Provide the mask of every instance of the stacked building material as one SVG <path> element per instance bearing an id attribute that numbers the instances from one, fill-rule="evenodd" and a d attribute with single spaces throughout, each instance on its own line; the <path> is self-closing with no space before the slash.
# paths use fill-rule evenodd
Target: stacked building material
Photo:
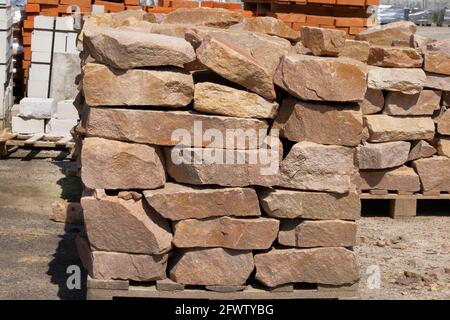
<path id="1" fill-rule="evenodd" d="M 361 189 L 367 191 L 372 190 L 395 191 L 401 194 L 412 194 L 420 191 L 425 194 L 446 193 L 450 191 L 450 110 L 448 112 L 450 84 L 450 40 L 434 41 L 415 35 L 416 26 L 409 22 L 398 22 L 360 33 L 357 38 L 363 41 L 350 41 L 345 54 L 366 61 L 370 66 L 368 77 L 368 89 L 365 100 L 361 105 L 366 131 L 362 145 L 358 147 L 357 159 L 359 164 L 361 180 Z"/>
<path id="2" fill-rule="evenodd" d="M 353 38 L 358 33 L 370 27 L 375 25 L 375 16 L 371 7 L 379 4 L 379 0 L 299 0 L 295 1 L 255 0 L 244 0 L 244 9 L 253 11 L 256 16 L 274 16 L 283 21 L 289 26 L 295 30 L 299 30 L 303 26 L 312 26 L 342 30 L 346 32 L 349 38 Z"/>
<path id="3" fill-rule="evenodd" d="M 158 6 L 149 6 L 145 8 L 147 12 L 166 14 L 174 11 L 180 8 L 197 8 L 201 7 L 210 8 L 218 8 L 239 11 L 244 17 L 249 17 L 253 16 L 253 12 L 249 10 L 242 10 L 242 3 L 238 2 L 228 2 L 206 1 L 180 0 L 158 0 Z"/>
<path id="4" fill-rule="evenodd" d="M 13 31 L 12 33 L 13 18 L 10 0 L 0 0 L 0 120 L 3 120 L 7 115 L 13 104 L 13 79 L 12 75 L 13 71 L 13 64 L 12 60 L 13 52 Z"/>
<path id="5" fill-rule="evenodd" d="M 355 243 L 357 219 L 360 213 L 360 203 L 355 182 L 357 175 L 354 156 L 363 128 L 362 114 L 357 103 L 364 98 L 367 85 L 367 67 L 363 62 L 336 57 L 345 40 L 345 31 L 318 29 L 317 37 L 302 36 L 315 55 L 300 55 L 291 43 L 298 41 L 300 35 L 275 18 L 260 19 L 258 32 L 249 31 L 240 13 L 218 9 L 179 9 L 168 14 L 161 24 L 148 22 L 157 19 L 148 15 L 130 25 L 130 18 L 122 24 L 116 19 L 102 19 L 102 27 L 95 26 L 101 20 L 93 17 L 86 22 L 82 33 L 84 63 L 82 75 L 82 88 L 76 102 L 82 119 L 76 130 L 81 150 L 81 177 L 86 189 L 82 201 L 87 239 L 78 238 L 80 255 L 92 278 L 102 280 L 116 279 L 146 281 L 157 281 L 168 278 L 180 285 L 201 285 L 210 290 L 245 290 L 245 285 L 259 283 L 270 289 L 300 283 L 333 286 L 348 286 L 358 281 L 359 275 L 352 247 Z M 114 21 L 108 28 L 104 21 Z"/>

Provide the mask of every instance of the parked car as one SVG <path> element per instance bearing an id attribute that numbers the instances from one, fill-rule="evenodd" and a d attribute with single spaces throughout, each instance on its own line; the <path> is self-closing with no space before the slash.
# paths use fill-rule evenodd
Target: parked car
<path id="1" fill-rule="evenodd" d="M 450 9 L 445 8 L 441 10 L 440 13 L 438 21 L 438 26 L 450 26 Z"/>
<path id="2" fill-rule="evenodd" d="M 380 24 L 385 24 L 401 20 L 407 20 L 407 14 L 408 10 L 403 6 L 395 5 L 379 5 L 377 9 L 377 18 Z"/>
<path id="3" fill-rule="evenodd" d="M 433 11 L 429 10 L 413 9 L 411 9 L 408 15 L 408 20 L 418 25 L 424 25 L 431 26 L 433 21 Z"/>

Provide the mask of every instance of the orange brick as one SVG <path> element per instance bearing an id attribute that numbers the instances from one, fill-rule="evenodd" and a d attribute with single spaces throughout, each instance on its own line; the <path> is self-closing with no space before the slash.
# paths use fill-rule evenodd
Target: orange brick
<path id="1" fill-rule="evenodd" d="M 336 17 L 335 24 L 338 27 L 361 27 L 365 26 L 366 22 L 366 19 L 364 18 L 348 18 Z"/>
<path id="2" fill-rule="evenodd" d="M 212 8 L 214 7 L 214 3 L 216 2 L 213 1 L 202 1 L 200 4 L 201 7 L 205 7 Z"/>
<path id="3" fill-rule="evenodd" d="M 123 3 L 110 2 L 106 1 L 98 1 L 96 0 L 95 3 L 97 5 L 103 5 L 105 10 L 105 12 L 117 12 L 124 11 L 125 7 Z"/>
<path id="4" fill-rule="evenodd" d="M 319 27 L 327 29 L 335 29 L 336 27 L 337 26 L 329 25 L 319 25 Z"/>
<path id="5" fill-rule="evenodd" d="M 31 62 L 32 61 L 26 60 L 22 60 L 22 68 L 25 69 L 26 69 L 30 66 Z"/>
<path id="6" fill-rule="evenodd" d="M 176 8 L 164 7 L 153 7 L 155 8 L 151 8 L 147 11 L 149 12 L 154 13 L 169 13 L 174 11 L 175 9 Z"/>
<path id="7" fill-rule="evenodd" d="M 348 35 L 349 33 L 349 28 L 343 27 L 336 27 L 336 29 L 345 31 Z"/>
<path id="8" fill-rule="evenodd" d="M 126 10 L 142 10 L 142 7 L 138 5 L 126 5 L 125 8 L 126 6 Z"/>
<path id="9" fill-rule="evenodd" d="M 128 6 L 140 6 L 140 1 L 138 0 L 124 0 L 125 5 Z"/>
<path id="10" fill-rule="evenodd" d="M 53 11 L 57 9 L 58 9 L 58 5 L 51 5 L 47 4 L 44 4 L 40 5 L 40 11 L 42 12 Z"/>
<path id="11" fill-rule="evenodd" d="M 337 0 L 336 4 L 337 3 L 339 5 L 359 6 L 365 6 L 366 4 L 366 0 Z"/>
<path id="12" fill-rule="evenodd" d="M 24 56 L 24 60 L 31 60 L 31 47 L 29 46 L 24 46 L 23 48 Z"/>
<path id="13" fill-rule="evenodd" d="M 222 8 L 232 10 L 237 10 L 242 9 L 242 7 L 240 3 L 226 3 L 214 2 L 213 4 L 213 8 Z"/>
<path id="14" fill-rule="evenodd" d="M 57 9 L 53 11 L 51 11 L 41 12 L 41 15 L 46 16 L 58 17 L 59 13 Z"/>
<path id="15" fill-rule="evenodd" d="M 30 13 L 39 13 L 40 11 L 40 4 L 30 3 L 29 3 L 25 5 L 25 12 Z"/>
<path id="16" fill-rule="evenodd" d="M 299 14 L 293 13 L 291 15 L 291 21 L 295 23 L 305 23 L 307 18 L 307 16 L 303 14 Z"/>
<path id="17" fill-rule="evenodd" d="M 376 6 L 380 4 L 380 1 L 378 0 L 366 0 L 365 2 L 366 6 Z"/>
<path id="18" fill-rule="evenodd" d="M 57 5 L 59 4 L 59 0 L 28 0 L 27 3 L 34 4 L 42 4 L 53 5 Z"/>
<path id="19" fill-rule="evenodd" d="M 85 7 L 83 8 L 90 7 L 91 5 L 91 0 L 60 0 L 59 3 L 59 4 L 68 5 L 76 5 L 80 7 Z"/>
<path id="20" fill-rule="evenodd" d="M 24 29 L 33 29 L 34 27 L 34 19 L 29 19 L 29 17 L 27 17 L 27 19 L 23 21 L 23 25 Z"/>
<path id="21" fill-rule="evenodd" d="M 351 35 L 356 35 L 365 30 L 367 29 L 364 27 L 351 27 L 350 26 L 348 34 L 349 33 Z"/>
<path id="22" fill-rule="evenodd" d="M 300 30 L 303 25 L 302 23 L 298 22 L 293 22 L 292 25 L 292 29 L 296 31 L 300 31 Z"/>
<path id="23" fill-rule="evenodd" d="M 23 41 L 22 42 L 23 45 L 31 45 L 31 36 L 25 36 L 27 37 L 22 37 Z"/>
<path id="24" fill-rule="evenodd" d="M 240 9 L 242 10 L 233 10 L 240 13 L 243 17 L 248 18 L 252 18 L 254 16 L 254 12 L 249 10 L 244 10 Z"/>
<path id="25" fill-rule="evenodd" d="M 308 3 L 326 4 L 336 4 L 336 0 L 308 0 Z"/>
<path id="26" fill-rule="evenodd" d="M 195 8 L 199 7 L 199 2 L 191 1 L 181 1 L 175 0 L 177 1 L 170 1 L 170 7 L 177 8 Z"/>
<path id="27" fill-rule="evenodd" d="M 306 22 L 311 24 L 320 25 L 334 25 L 335 23 L 335 17 L 325 16 L 319 16 L 311 15 L 307 15 L 306 18 Z"/>

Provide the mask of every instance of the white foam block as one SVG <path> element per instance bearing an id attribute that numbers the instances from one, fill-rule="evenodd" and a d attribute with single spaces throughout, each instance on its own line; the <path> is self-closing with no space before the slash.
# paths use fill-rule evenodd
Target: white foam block
<path id="1" fill-rule="evenodd" d="M 56 52 L 65 53 L 66 51 L 67 33 L 63 32 L 55 32 L 55 37 L 54 50 L 52 51 Z"/>
<path id="2" fill-rule="evenodd" d="M 19 110 L 21 116 L 30 118 L 39 119 L 50 119 L 52 114 L 52 110 L 56 109 L 56 103 L 53 98 L 38 98 L 28 97 L 24 98 L 20 101 Z"/>
<path id="3" fill-rule="evenodd" d="M 32 54 L 32 59 L 31 57 L 32 62 L 50 63 L 51 61 L 51 52 L 45 52 L 33 51 Z"/>
<path id="4" fill-rule="evenodd" d="M 70 130 L 76 125 L 78 121 L 75 119 L 61 119 L 51 118 L 48 122 L 45 127 L 45 133 L 54 136 L 61 136 L 63 137 L 70 136 Z"/>
<path id="5" fill-rule="evenodd" d="M 75 120 L 79 119 L 79 115 L 77 110 L 73 104 L 74 100 L 62 100 L 64 101 L 60 101 L 56 104 L 54 104 L 52 112 L 52 118 L 61 119 L 71 120 Z"/>
<path id="6" fill-rule="evenodd" d="M 91 12 L 92 14 L 97 13 L 104 13 L 105 11 L 105 7 L 102 5 L 95 5 L 95 4 L 91 6 Z"/>
<path id="7" fill-rule="evenodd" d="M 62 30 L 73 31 L 74 29 L 74 19 L 72 16 L 69 16 L 65 17 L 56 17 L 56 30 Z"/>
<path id="8" fill-rule="evenodd" d="M 77 34 L 73 33 L 69 33 L 67 36 L 66 52 L 69 53 L 74 53 L 74 54 L 78 53 L 76 46 L 77 38 Z"/>
<path id="9" fill-rule="evenodd" d="M 46 16 L 35 16 L 34 21 L 34 28 L 37 29 L 48 29 L 52 30 L 53 29 L 54 17 Z"/>
<path id="10" fill-rule="evenodd" d="M 48 81 L 50 77 L 50 65 L 32 63 L 30 68 L 29 71 L 29 79 L 31 80 L 35 80 Z"/>
<path id="11" fill-rule="evenodd" d="M 12 117 L 12 123 L 11 121 L 12 131 L 14 133 L 22 133 L 29 134 L 40 133 L 44 133 L 45 125 L 45 120 L 41 119 L 28 119 L 15 116 L 16 117 Z"/>
<path id="12" fill-rule="evenodd" d="M 47 52 L 51 52 L 52 48 L 52 32 L 48 31 L 34 30 L 32 33 L 31 47 L 31 51 Z"/>
<path id="13" fill-rule="evenodd" d="M 48 94 L 48 85 L 49 85 L 48 81 L 38 80 L 34 80 L 30 79 L 28 82 L 28 96 L 31 97 L 47 98 Z"/>

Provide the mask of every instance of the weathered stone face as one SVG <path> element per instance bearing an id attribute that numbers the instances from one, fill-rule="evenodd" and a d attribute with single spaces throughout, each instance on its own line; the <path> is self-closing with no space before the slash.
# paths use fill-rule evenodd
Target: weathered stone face
<path id="1" fill-rule="evenodd" d="M 201 112 L 235 117 L 252 118 L 274 118 L 278 110 L 278 103 L 269 101 L 261 97 L 256 94 L 209 82 L 204 82 L 195 84 L 194 105 L 194 109 Z"/>
<path id="2" fill-rule="evenodd" d="M 206 66 L 223 77 L 244 87 L 256 93 L 269 100 L 274 100 L 276 96 L 273 81 L 273 77 L 269 69 L 262 66 L 249 54 L 230 43 L 207 35 L 203 40 L 201 45 L 196 51 L 198 60 Z"/>
<path id="3" fill-rule="evenodd" d="M 300 38 L 300 33 L 294 30 L 287 26 L 280 20 L 272 17 L 264 16 L 258 17 L 245 19 L 241 22 L 237 24 L 233 25 L 228 29 L 233 30 L 241 30 L 264 33 L 272 36 L 276 36 L 287 39 L 293 41 L 298 41 Z"/>
<path id="4" fill-rule="evenodd" d="M 394 39 L 398 41 L 406 41 L 410 42 L 411 38 L 416 31 L 416 26 L 414 23 L 405 21 L 399 21 L 397 22 L 393 22 L 377 28 L 372 28 L 365 30 L 361 32 L 356 36 L 356 40 L 368 41 L 374 45 L 378 45 L 391 46 Z"/>
<path id="5" fill-rule="evenodd" d="M 444 111 L 444 112 L 439 118 L 437 124 L 437 131 L 441 134 L 446 135 L 450 135 L 450 109 L 448 109 Z"/>
<path id="6" fill-rule="evenodd" d="M 394 91 L 398 91 L 407 94 L 416 94 L 420 92 L 424 86 L 426 81 L 426 75 L 422 69 L 414 68 L 388 68 L 370 67 L 368 73 L 368 88 L 381 90 Z"/>
<path id="7" fill-rule="evenodd" d="M 356 241 L 356 233 L 357 227 L 355 222 L 335 220 L 311 221 L 307 220 L 296 219 L 292 220 L 282 220 L 280 227 L 280 231 L 278 236 L 278 240 L 281 245 L 304 248 L 321 247 L 350 247 L 355 245 Z"/>
<path id="8" fill-rule="evenodd" d="M 382 142 L 408 140 L 429 140 L 433 138 L 435 130 L 433 121 L 431 118 L 421 117 L 394 117 L 386 115 L 366 115 L 364 118 L 364 122 L 368 129 L 370 134 L 369 142 Z"/>
<path id="9" fill-rule="evenodd" d="M 359 103 L 361 110 L 364 115 L 373 114 L 377 113 L 383 110 L 385 102 L 385 98 L 382 90 L 368 89 L 367 90 L 363 101 Z"/>
<path id="10" fill-rule="evenodd" d="M 442 156 L 444 156 L 450 158 L 450 137 L 446 137 L 442 136 L 436 140 L 436 145 L 438 154 Z"/>
<path id="11" fill-rule="evenodd" d="M 285 99 L 282 105 L 273 125 L 273 129 L 279 129 L 282 136 L 292 141 L 309 141 L 317 143 L 335 145 L 354 146 L 358 145 L 361 139 L 362 125 L 362 114 L 358 106 L 353 107 L 349 106 L 345 108 L 339 105 L 335 105 L 331 103 L 312 103 L 300 101 L 292 99 Z"/>
<path id="12" fill-rule="evenodd" d="M 272 189 L 267 189 L 258 192 L 261 205 L 267 215 L 277 218 L 284 218 L 291 219 L 295 218 L 314 219 L 332 219 L 355 220 L 360 216 L 361 210 L 361 203 L 357 192 L 350 192 L 345 194 L 341 194 L 320 192 L 305 192 L 292 190 Z"/>
<path id="13" fill-rule="evenodd" d="M 418 140 L 420 141 L 413 142 L 412 145 L 410 152 L 409 151 L 408 161 L 417 160 L 417 159 L 430 157 L 436 153 L 437 152 L 435 148 L 427 142 L 424 140 Z"/>
<path id="14" fill-rule="evenodd" d="M 417 50 L 413 48 L 401 47 L 375 46 L 371 46 L 367 64 L 383 67 L 408 68 L 418 68 L 422 67 L 423 61 L 422 57 Z"/>
<path id="15" fill-rule="evenodd" d="M 99 138 L 89 137 L 84 140 L 81 156 L 82 166 L 81 175 L 83 182 L 88 188 L 95 189 L 153 189 L 163 186 L 166 180 L 164 168 L 164 160 L 158 148 L 152 146 L 140 144 L 135 144 Z"/>
<path id="16" fill-rule="evenodd" d="M 442 191 L 450 191 L 450 158 L 442 156 L 434 156 L 430 158 L 422 159 L 413 161 L 413 166 L 418 174 L 422 185 L 422 190 L 425 191 L 437 190 Z"/>
<path id="17" fill-rule="evenodd" d="M 442 101 L 443 105 L 449 107 L 450 105 L 450 92 L 443 92 L 442 97 Z"/>
<path id="18" fill-rule="evenodd" d="M 206 249 L 190 249 L 181 251 L 178 256 L 171 258 L 173 265 L 169 270 L 169 277 L 174 281 L 181 284 L 190 285 L 243 285 L 250 275 L 254 268 L 253 256 L 251 251 L 242 251 L 219 248 L 210 248 Z"/>
<path id="19" fill-rule="evenodd" d="M 192 101 L 194 94 L 194 86 L 191 74 L 177 71 L 163 70 L 149 70 L 133 69 L 125 71 L 117 71 L 100 64 L 88 63 L 83 68 L 83 90 L 86 102 L 90 106 L 147 106 L 170 107 L 182 107 L 187 105 Z"/>
<path id="20" fill-rule="evenodd" d="M 162 216 L 171 220 L 180 220 L 192 218 L 198 219 L 217 216 L 259 216 L 260 212 L 258 200 L 256 193 L 252 188 L 200 188 L 192 186 L 182 185 L 171 183 L 166 183 L 164 188 L 144 191 L 144 195 L 149 205 Z"/>
<path id="21" fill-rule="evenodd" d="M 276 185 L 279 181 L 279 164 L 281 160 L 281 153 L 276 149 L 238 150 L 188 148 L 180 149 L 174 149 L 167 148 L 164 150 L 167 163 L 167 171 L 174 180 L 181 183 L 186 183 L 196 185 L 208 185 L 233 186 L 240 187 L 253 185 L 266 186 L 268 187 Z M 196 161 L 188 161 L 191 159 L 196 159 Z"/>
<path id="22" fill-rule="evenodd" d="M 177 111 L 171 112 L 142 110 L 95 108 L 90 108 L 87 132 L 88 136 L 100 136 L 105 138 L 168 146 L 180 144 L 189 146 L 193 145 L 222 148 L 257 148 L 261 142 L 259 138 L 260 130 L 265 133 L 268 127 L 266 122 L 261 120 L 210 115 L 204 115 L 188 111 Z M 202 136 L 209 129 L 222 133 L 223 141 L 216 140 L 212 137 Z M 240 139 L 233 143 L 238 135 Z M 196 134 L 201 136 L 194 140 Z M 248 140 L 243 139 L 248 136 Z"/>
<path id="23" fill-rule="evenodd" d="M 347 147 L 322 145 L 304 141 L 294 145 L 285 159 L 281 162 L 280 169 L 280 181 L 279 186 L 289 188 L 293 188 L 301 190 L 324 191 L 340 193 L 345 193 L 354 189 L 352 178 L 356 171 L 354 164 L 353 153 L 353 149 Z"/>
<path id="24" fill-rule="evenodd" d="M 449 39 L 438 41 L 428 44 L 424 53 L 425 60 L 424 69 L 426 71 L 446 75 L 450 75 L 450 40 Z"/>
<path id="25" fill-rule="evenodd" d="M 294 96 L 303 100 L 350 101 L 359 101 L 363 100 L 367 87 L 366 79 L 367 75 L 367 70 L 365 65 L 360 62 L 353 59 L 343 58 L 331 58 L 302 55 L 286 55 L 281 61 L 274 78 L 276 84 L 287 91 Z"/>
<path id="26" fill-rule="evenodd" d="M 256 280 L 269 287 L 275 287 L 283 284 L 295 282 L 301 282 L 334 285 L 354 284 L 359 278 L 355 256 L 353 252 L 344 248 L 315 248 L 313 249 L 273 249 L 269 252 L 255 255 L 256 276 Z"/>
<path id="27" fill-rule="evenodd" d="M 432 115 L 435 111 L 440 109 L 441 93 L 440 91 L 428 90 L 424 90 L 419 93 L 414 95 L 409 95 L 398 92 L 387 92 L 385 108 L 383 113 L 391 115 Z"/>
<path id="28" fill-rule="evenodd" d="M 357 158 L 359 169 L 382 169 L 396 167 L 404 164 L 408 159 L 411 143 L 404 141 L 393 141 L 395 142 L 375 143 L 368 143 L 358 146 L 357 151 Z"/>
<path id="29" fill-rule="evenodd" d="M 242 15 L 237 11 L 229 10 L 218 8 L 209 8 L 204 7 L 200 8 L 180 8 L 166 15 L 164 19 L 161 23 L 164 24 L 183 24 L 214 27 L 225 28 L 242 21 L 243 19 Z"/>
<path id="30" fill-rule="evenodd" d="M 279 220 L 268 218 L 246 219 L 242 219 L 227 217 L 220 217 L 218 218 L 211 218 L 199 220 L 193 219 L 182 220 L 174 223 L 174 237 L 173 244 L 179 248 L 208 247 L 218 247 L 243 250 L 262 249 L 269 249 L 277 237 L 279 226 Z"/>
<path id="31" fill-rule="evenodd" d="M 362 62 L 366 63 L 369 57 L 370 43 L 366 41 L 362 41 L 352 40 L 347 39 L 346 38 L 344 47 L 340 49 L 339 56 L 351 58 L 355 59 Z"/>
<path id="32" fill-rule="evenodd" d="M 373 189 L 388 190 L 399 191 L 416 192 L 420 190 L 420 184 L 419 177 L 412 168 L 404 166 L 399 168 L 386 170 L 362 170 L 359 172 L 360 176 L 360 190 L 369 190 Z"/>
<path id="33" fill-rule="evenodd" d="M 426 81 L 424 86 L 427 88 L 438 90 L 446 91 L 450 91 L 450 76 L 435 73 L 431 73 L 427 72 L 426 75 Z"/>
<path id="34" fill-rule="evenodd" d="M 82 197 L 81 204 L 83 208 L 85 224 L 90 243 L 95 249 L 102 251 L 107 251 L 146 254 L 161 254 L 169 251 L 171 247 L 172 235 L 168 223 L 143 201 L 125 200 L 116 197 L 108 196 L 100 199 L 92 197 Z"/>
<path id="35" fill-rule="evenodd" d="M 77 236 L 76 241 L 77 250 L 84 266 L 88 271 L 89 275 L 94 279 L 103 280 L 124 280 L 147 281 L 161 280 L 166 278 L 166 271 L 168 258 L 168 254 L 159 255 L 133 254 L 117 252 L 95 251 L 91 251 L 88 242 Z"/>
<path id="36" fill-rule="evenodd" d="M 311 50 L 312 53 L 316 56 L 338 56 L 341 50 L 345 44 L 346 32 L 341 30 L 320 28 L 316 27 L 311 27 L 303 26 L 301 29 L 301 40 L 304 46 Z"/>
<path id="37" fill-rule="evenodd" d="M 107 28 L 96 28 L 90 30 L 84 34 L 83 42 L 83 46 L 96 61 L 118 69 L 130 69 L 138 67 L 160 66 L 164 66 L 168 65 L 181 67 L 185 64 L 194 61 L 196 57 L 193 47 L 184 39 L 151 33 Z"/>

